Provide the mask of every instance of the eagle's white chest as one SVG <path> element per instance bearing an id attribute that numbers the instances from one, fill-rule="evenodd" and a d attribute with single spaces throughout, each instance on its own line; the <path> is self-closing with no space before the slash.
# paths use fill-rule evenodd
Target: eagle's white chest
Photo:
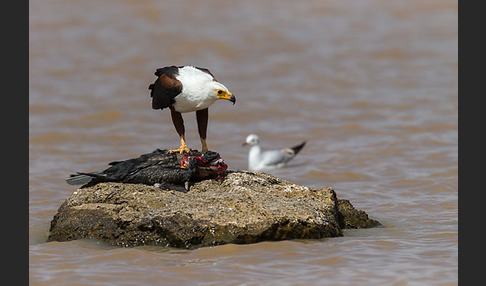
<path id="1" fill-rule="evenodd" d="M 176 111 L 183 113 L 190 112 L 207 108 L 211 105 L 218 99 L 212 86 L 213 79 L 210 75 L 195 68 L 187 66 L 183 68 L 179 69 L 179 75 L 175 77 L 181 82 L 183 87 L 181 93 L 175 97 L 175 102 L 173 105 Z"/>

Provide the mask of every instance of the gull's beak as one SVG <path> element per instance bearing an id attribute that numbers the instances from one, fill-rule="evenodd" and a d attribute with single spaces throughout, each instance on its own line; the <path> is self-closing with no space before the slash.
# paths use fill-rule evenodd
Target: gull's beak
<path id="1" fill-rule="evenodd" d="M 249 145 L 247 144 L 249 143 L 245 142 L 241 145 L 244 146 Z"/>

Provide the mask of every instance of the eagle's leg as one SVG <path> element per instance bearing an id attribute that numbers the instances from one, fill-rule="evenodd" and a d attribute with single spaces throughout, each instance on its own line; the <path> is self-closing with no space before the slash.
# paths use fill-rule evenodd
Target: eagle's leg
<path id="1" fill-rule="evenodd" d="M 181 146 L 177 149 L 171 150 L 168 151 L 172 153 L 174 152 L 185 153 L 189 153 L 190 151 L 185 141 L 185 130 L 183 118 L 181 113 L 176 111 L 171 107 L 170 106 L 172 120 L 175 128 L 180 137 Z"/>
<path id="2" fill-rule="evenodd" d="M 197 120 L 198 130 L 201 142 L 202 147 L 202 151 L 203 153 L 208 151 L 208 148 L 206 142 L 206 136 L 208 121 L 208 108 L 196 111 L 196 116 Z"/>

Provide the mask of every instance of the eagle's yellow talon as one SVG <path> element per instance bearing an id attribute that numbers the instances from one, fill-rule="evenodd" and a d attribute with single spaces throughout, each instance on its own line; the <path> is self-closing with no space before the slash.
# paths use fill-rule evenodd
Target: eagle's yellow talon
<path id="1" fill-rule="evenodd" d="M 179 152 L 181 154 L 185 153 L 189 153 L 190 151 L 190 149 L 186 146 L 181 146 L 180 148 L 172 150 L 169 150 L 170 154 L 171 153 Z"/>

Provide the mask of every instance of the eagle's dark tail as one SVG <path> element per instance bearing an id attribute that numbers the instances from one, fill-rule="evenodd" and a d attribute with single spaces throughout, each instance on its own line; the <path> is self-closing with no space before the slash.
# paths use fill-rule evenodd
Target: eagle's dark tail
<path id="1" fill-rule="evenodd" d="M 304 146 L 306 143 L 306 141 L 305 141 L 300 144 L 293 147 L 290 148 L 294 151 L 294 156 L 297 155 Z"/>

